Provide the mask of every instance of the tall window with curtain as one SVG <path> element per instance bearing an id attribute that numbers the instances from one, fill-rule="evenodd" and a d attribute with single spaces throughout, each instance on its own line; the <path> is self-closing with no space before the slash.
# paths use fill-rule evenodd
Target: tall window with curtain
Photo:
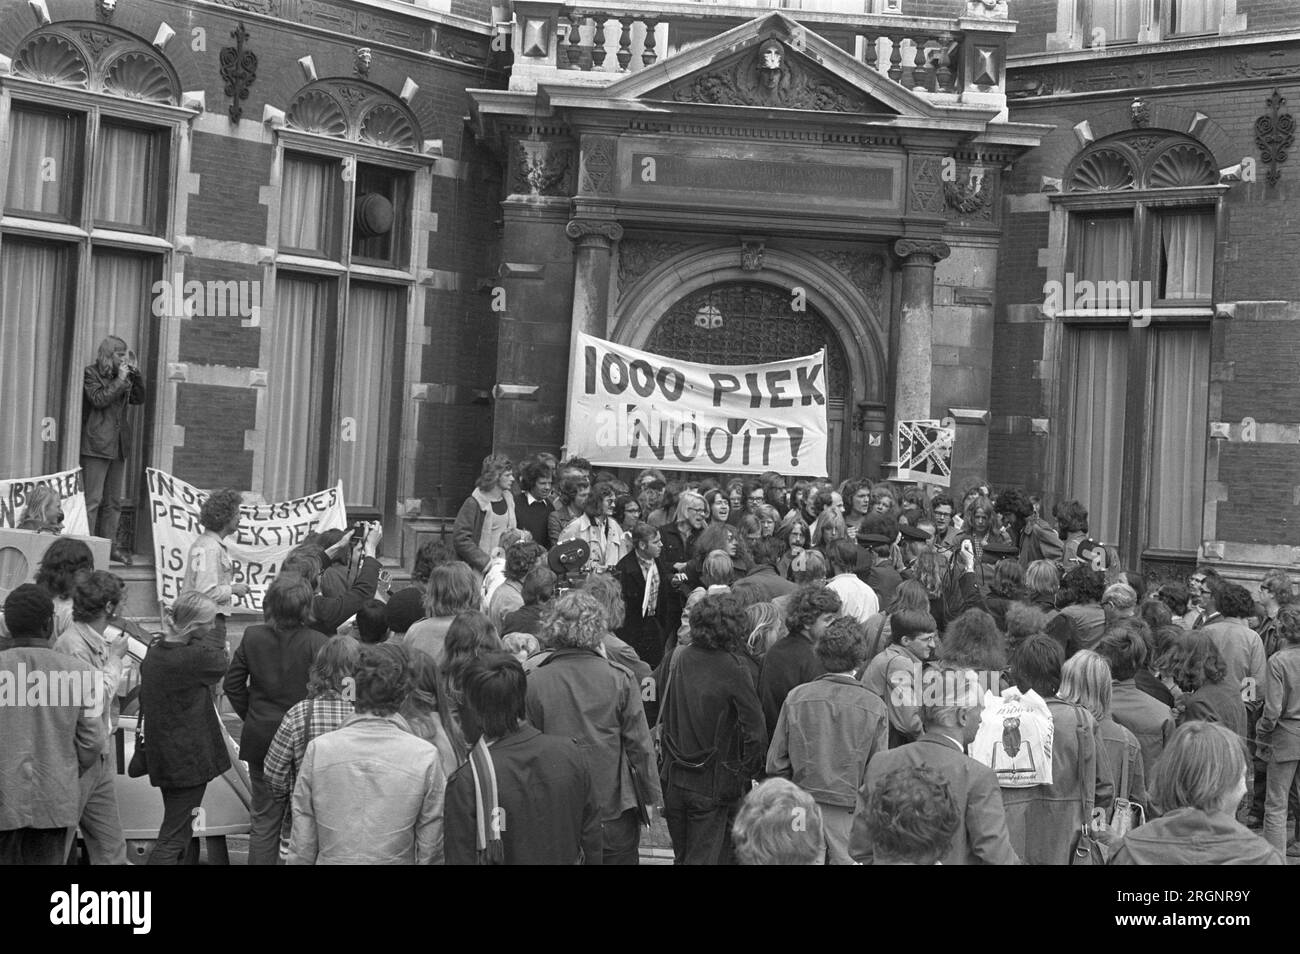
<path id="1" fill-rule="evenodd" d="M 10 112 L 10 151 L 8 183 L 6 189 L 5 210 L 10 214 L 69 222 L 78 216 L 76 183 L 80 180 L 79 148 L 84 122 L 77 114 L 57 112 L 15 105 Z"/>
<path id="2" fill-rule="evenodd" d="M 1205 465 L 1205 435 L 1208 412 L 1208 382 L 1210 358 L 1210 333 L 1207 327 L 1191 328 L 1161 328 L 1154 337 L 1151 440 L 1149 448 L 1148 547 L 1171 550 L 1195 550 L 1199 544 Z"/>
<path id="3" fill-rule="evenodd" d="M 318 490 L 315 462 L 319 459 L 319 434 L 321 426 L 321 374 L 329 303 L 334 296 L 335 282 L 284 273 L 277 276 L 272 355 L 268 373 L 268 410 L 264 494 L 268 500 L 285 500 Z"/>
<path id="4" fill-rule="evenodd" d="M 353 423 L 347 438 L 338 442 L 338 474 L 344 481 L 349 504 L 380 508 L 384 478 L 387 471 L 394 373 L 400 381 L 401 370 L 398 365 L 400 317 L 405 311 L 406 289 L 356 283 L 350 289 L 347 317 L 342 337 L 345 364 L 338 370 L 338 419 Z"/>
<path id="5" fill-rule="evenodd" d="M 287 153 L 284 159 L 280 224 L 280 246 L 283 250 L 327 258 L 334 256 L 330 226 L 334 211 L 333 189 L 335 180 L 340 176 L 339 163 L 317 160 Z"/>
<path id="6" fill-rule="evenodd" d="M 1065 433 L 1060 437 L 1061 493 L 1087 503 L 1093 537 L 1118 545 L 1125 561 L 1190 562 L 1200 547 L 1207 445 L 1211 322 L 1214 316 L 1215 243 L 1223 193 L 1213 156 L 1201 142 L 1180 131 L 1143 128 L 1103 138 L 1080 152 L 1066 169 L 1060 202 L 1070 213 L 1065 273 L 1079 282 L 1094 282 L 1094 307 L 1076 300 L 1063 319 L 1070 323 L 1063 337 L 1061 395 Z M 1100 2 L 1096 11 L 1114 11 L 1114 6 Z M 1196 4 L 1179 6 L 1187 16 Z"/>
<path id="7" fill-rule="evenodd" d="M 1215 224 L 1213 212 L 1168 212 L 1159 215 L 1159 260 L 1158 264 L 1159 298 L 1180 301 L 1210 301 L 1213 275 Z"/>
<path id="8" fill-rule="evenodd" d="M 1084 502 L 1089 510 L 1091 536 L 1104 542 L 1115 542 L 1119 536 L 1120 497 L 1123 491 L 1124 448 L 1128 360 L 1127 327 L 1070 329 L 1070 355 L 1068 450 L 1067 478 L 1070 496 Z"/>
<path id="9" fill-rule="evenodd" d="M 154 188 L 160 144 L 157 132 L 123 124 L 104 122 L 100 129 L 100 155 L 95 172 L 95 224 L 110 228 L 149 232 L 157 231 L 157 210 L 154 204 L 158 198 L 158 190 Z"/>
<path id="10" fill-rule="evenodd" d="M 5 425 L 0 430 L 0 477 L 31 476 L 57 470 L 56 443 L 48 439 L 59 434 L 62 423 L 62 387 L 67 364 L 65 355 L 72 315 L 69 291 L 73 278 L 72 257 L 68 246 L 6 238 L 0 248 L 0 392 L 5 410 Z"/>

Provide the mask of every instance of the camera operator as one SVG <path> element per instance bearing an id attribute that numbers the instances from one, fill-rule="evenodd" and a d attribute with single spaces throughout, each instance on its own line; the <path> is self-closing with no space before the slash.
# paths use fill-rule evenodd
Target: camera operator
<path id="1" fill-rule="evenodd" d="M 383 535 L 382 523 L 376 521 L 358 523 L 333 546 L 326 551 L 329 557 L 353 547 L 353 562 L 358 565 L 351 585 L 341 593 L 326 593 L 319 589 L 312 603 L 313 628 L 329 636 L 335 635 L 340 624 L 354 615 L 365 602 L 375 597 L 382 567 L 375 555 Z M 319 588 L 319 579 L 315 582 Z"/>
<path id="2" fill-rule="evenodd" d="M 116 539 L 128 448 L 131 437 L 127 406 L 143 404 L 145 399 L 145 384 L 134 355 L 120 337 L 108 336 L 99 344 L 96 362 L 85 368 L 83 378 L 83 409 L 80 460 L 83 473 L 89 533 L 111 540 L 111 560 L 126 564 L 132 563 L 131 555 L 118 547 Z"/>

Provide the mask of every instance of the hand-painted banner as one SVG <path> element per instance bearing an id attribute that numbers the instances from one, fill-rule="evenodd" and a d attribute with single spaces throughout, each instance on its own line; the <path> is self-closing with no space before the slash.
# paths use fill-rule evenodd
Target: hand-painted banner
<path id="1" fill-rule="evenodd" d="M 88 524 L 82 469 L 77 469 L 44 476 L 0 480 L 0 527 L 16 528 L 24 517 L 29 495 L 36 486 L 48 486 L 58 491 L 63 499 L 62 505 L 64 517 L 63 532 L 71 535 L 90 536 Z"/>
<path id="2" fill-rule="evenodd" d="M 898 452 L 898 475 L 899 479 L 950 486 L 955 428 L 942 426 L 940 421 L 933 420 L 916 420 L 912 421 L 899 421 L 897 425 L 896 445 Z"/>
<path id="3" fill-rule="evenodd" d="M 774 471 L 788 475 L 823 476 L 827 474 L 827 383 L 825 353 L 759 365 L 709 366 L 662 357 L 583 334 L 579 336 L 577 362 L 570 375 L 567 452 L 603 466 L 642 468 L 651 466 L 691 471 L 747 473 Z"/>
<path id="4" fill-rule="evenodd" d="M 278 573 L 283 559 L 312 532 L 346 528 L 347 522 L 342 480 L 335 487 L 286 502 L 241 506 L 238 531 L 224 540 L 233 564 L 233 583 L 246 583 L 250 589 L 248 596 L 234 598 L 234 607 L 250 612 L 260 612 L 266 589 Z M 185 579 L 186 561 L 192 544 L 204 532 L 198 516 L 209 494 L 163 471 L 146 468 L 154 539 L 158 600 L 169 607 L 179 595 Z"/>

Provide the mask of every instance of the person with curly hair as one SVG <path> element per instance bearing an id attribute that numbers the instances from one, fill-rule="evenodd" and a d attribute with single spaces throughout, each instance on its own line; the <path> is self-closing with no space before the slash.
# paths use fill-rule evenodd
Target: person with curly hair
<path id="1" fill-rule="evenodd" d="M 1226 668 L 1212 639 L 1202 630 L 1193 630 L 1181 634 L 1168 645 L 1155 663 L 1156 669 L 1183 692 L 1177 724 L 1196 719 L 1221 723 L 1244 739 L 1247 731 L 1247 716 L 1240 692 L 1225 684 Z"/>
<path id="2" fill-rule="evenodd" d="M 446 779 L 436 747 L 409 732 L 399 713 L 413 687 L 407 649 L 389 642 L 362 648 L 354 673 L 355 712 L 333 731 L 324 733 L 307 746 L 293 794 L 293 821 L 287 864 L 441 864 L 443 860 L 443 808 Z"/>
<path id="3" fill-rule="evenodd" d="M 1089 515 L 1085 507 L 1077 499 L 1056 504 L 1052 511 L 1057 523 L 1058 538 L 1062 540 L 1062 548 L 1061 563 L 1067 571 L 1081 562 L 1078 553 L 1079 546 L 1086 540 L 1089 530 Z"/>
<path id="4" fill-rule="evenodd" d="M 992 615 L 984 610 L 973 608 L 966 611 L 950 623 L 944 633 L 942 645 L 936 655 L 941 665 L 950 668 L 971 669 L 981 673 L 982 677 L 986 674 L 999 674 L 1005 670 L 1008 664 L 1004 637 Z M 993 678 L 989 688 L 997 692 L 997 678 Z"/>
<path id="5" fill-rule="evenodd" d="M 1224 580 L 1211 587 L 1205 606 L 1208 611 L 1199 629 L 1212 639 L 1226 668 L 1225 680 L 1228 686 L 1241 693 L 1254 721 L 1260 702 L 1259 694 L 1266 675 L 1266 659 L 1261 638 L 1245 623 L 1254 610 L 1254 600 L 1244 587 Z"/>
<path id="6" fill-rule="evenodd" d="M 510 492 L 514 483 L 514 465 L 506 455 L 493 454 L 484 458 L 481 472 L 474 490 L 458 511 L 453 528 L 453 539 L 458 557 L 480 572 L 485 570 L 502 534 L 517 526 L 514 498 Z"/>
<path id="7" fill-rule="evenodd" d="M 869 758 L 887 748 L 889 718 L 884 702 L 855 678 L 867 652 L 864 628 L 851 617 L 842 616 L 833 621 L 814 649 L 826 673 L 791 690 L 782 706 L 767 753 L 766 774 L 788 778 L 814 797 L 822 813 L 830 864 L 852 865 L 848 845 L 859 781 Z"/>
<path id="8" fill-rule="evenodd" d="M 480 612 L 466 612 L 457 615 L 448 630 L 442 658 L 436 661 L 438 709 L 446 735 L 459 763 L 467 759 L 469 751 L 479 738 L 481 728 L 462 709 L 463 698 L 461 677 L 467 665 L 486 654 L 502 651 L 503 647 L 498 631 L 485 614 Z"/>
<path id="9" fill-rule="evenodd" d="M 1018 489 L 1008 489 L 999 493 L 994 503 L 994 510 L 1000 515 L 1013 543 L 1019 547 L 1019 563 L 1026 568 L 1036 560 L 1060 561 L 1064 545 L 1056 530 L 1039 512 L 1041 498 Z"/>
<path id="10" fill-rule="evenodd" d="M 73 604 L 72 597 L 73 589 L 79 577 L 94 570 L 94 557 L 88 545 L 82 540 L 65 537 L 54 541 L 46 551 L 38 567 L 34 583 L 45 590 L 52 600 L 54 605 L 53 638 L 57 639 L 72 623 Z"/>
<path id="11" fill-rule="evenodd" d="M 1048 633 L 1061 640 L 1068 656 L 1082 649 L 1094 649 L 1106 630 L 1107 624 L 1106 612 L 1100 605 L 1104 592 L 1104 576 L 1087 565 L 1077 564 L 1067 571 L 1062 582 L 1060 601 L 1063 605 L 1059 617 L 1053 620 Z"/>
<path id="12" fill-rule="evenodd" d="M 807 583 L 789 597 L 786 613 L 787 635 L 772 646 L 766 655 L 757 687 L 768 735 L 774 730 L 781 708 L 790 690 L 823 674 L 825 670 L 816 654 L 815 646 L 832 622 L 841 615 L 842 604 L 839 596 L 822 584 Z"/>
<path id="13" fill-rule="evenodd" d="M 620 560 L 631 552 L 632 544 L 611 515 L 617 495 L 609 482 L 599 482 L 593 487 L 582 508 L 583 514 L 569 523 L 562 531 L 557 542 L 564 543 L 574 539 L 584 540 L 589 546 L 589 558 L 585 567 L 585 572 L 612 572 Z"/>
<path id="14" fill-rule="evenodd" d="M 662 772 L 665 812 L 676 864 L 732 864 L 731 830 L 743 796 L 762 769 L 768 737 L 748 663 L 742 658 L 747 630 L 745 612 L 733 595 L 723 594 L 704 597 L 693 609 L 690 620 L 692 641 L 676 654 L 677 665 L 661 702 L 663 759 Z"/>
<path id="15" fill-rule="evenodd" d="M 234 598 L 246 598 L 250 590 L 246 583 L 234 581 L 233 563 L 226 546 L 225 539 L 238 531 L 242 493 L 230 488 L 224 488 L 212 492 L 203 503 L 199 519 L 205 531 L 189 547 L 182 590 L 194 589 L 214 600 L 218 606 L 216 628 L 221 639 L 226 637 L 227 618 L 233 613 Z"/>
<path id="16" fill-rule="evenodd" d="M 895 769 L 882 778 L 865 805 L 864 827 L 874 847 L 873 865 L 936 865 L 948 853 L 960 824 L 956 805 L 947 782 L 938 772 L 924 766 L 904 766 Z"/>
<path id="17" fill-rule="evenodd" d="M 608 611 L 594 596 L 577 590 L 552 601 L 539 640 L 552 651 L 528 658 L 526 715 L 531 724 L 545 734 L 575 739 L 585 746 L 603 827 L 603 863 L 637 865 L 642 809 L 648 811 L 663 803 L 640 687 L 630 669 L 605 657 L 600 648 L 609 629 Z"/>
<path id="18" fill-rule="evenodd" d="M 515 496 L 514 502 L 516 522 L 519 528 L 529 531 L 534 541 L 548 549 L 552 544 L 548 529 L 548 518 L 552 510 L 550 503 L 553 479 L 553 470 L 548 464 L 537 457 L 531 457 L 521 465 L 519 477 L 520 490 Z"/>
<path id="19" fill-rule="evenodd" d="M 523 607 L 523 580 L 545 555 L 544 549 L 535 542 L 520 542 L 510 546 L 505 552 L 504 580 L 494 591 L 486 604 L 486 611 L 495 626 L 500 630 L 506 616 L 510 613 Z"/>
<path id="20" fill-rule="evenodd" d="M 1265 613 L 1258 631 L 1268 659 L 1285 644 L 1280 636 L 1280 626 L 1277 620 L 1281 608 L 1294 602 L 1296 598 L 1290 578 L 1284 570 L 1274 569 L 1266 573 L 1259 586 L 1259 603 Z"/>
<path id="21" fill-rule="evenodd" d="M 826 860 L 826 843 L 821 812 L 815 800 L 805 791 L 783 778 L 770 778 L 753 788 L 745 798 L 736 817 L 731 833 L 736 861 L 745 866 L 779 865 L 823 865 Z M 801 819 L 802 825 L 791 825 L 791 819 Z"/>

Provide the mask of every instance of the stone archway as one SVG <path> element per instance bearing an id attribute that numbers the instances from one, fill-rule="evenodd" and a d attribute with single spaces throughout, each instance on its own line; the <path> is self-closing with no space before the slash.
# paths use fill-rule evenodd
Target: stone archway
<path id="1" fill-rule="evenodd" d="M 765 249 L 764 268 L 753 272 L 741 269 L 736 248 L 708 248 L 688 251 L 668 259 L 622 290 L 608 330 L 611 340 L 669 356 L 718 365 L 750 363 L 799 356 L 827 347 L 830 438 L 827 459 L 832 478 L 866 473 L 865 438 L 857 427 L 861 402 L 884 403 L 886 385 L 885 328 L 879 314 L 880 302 L 888 300 L 884 274 L 875 276 L 876 284 L 857 282 L 823 258 L 804 251 Z"/>

